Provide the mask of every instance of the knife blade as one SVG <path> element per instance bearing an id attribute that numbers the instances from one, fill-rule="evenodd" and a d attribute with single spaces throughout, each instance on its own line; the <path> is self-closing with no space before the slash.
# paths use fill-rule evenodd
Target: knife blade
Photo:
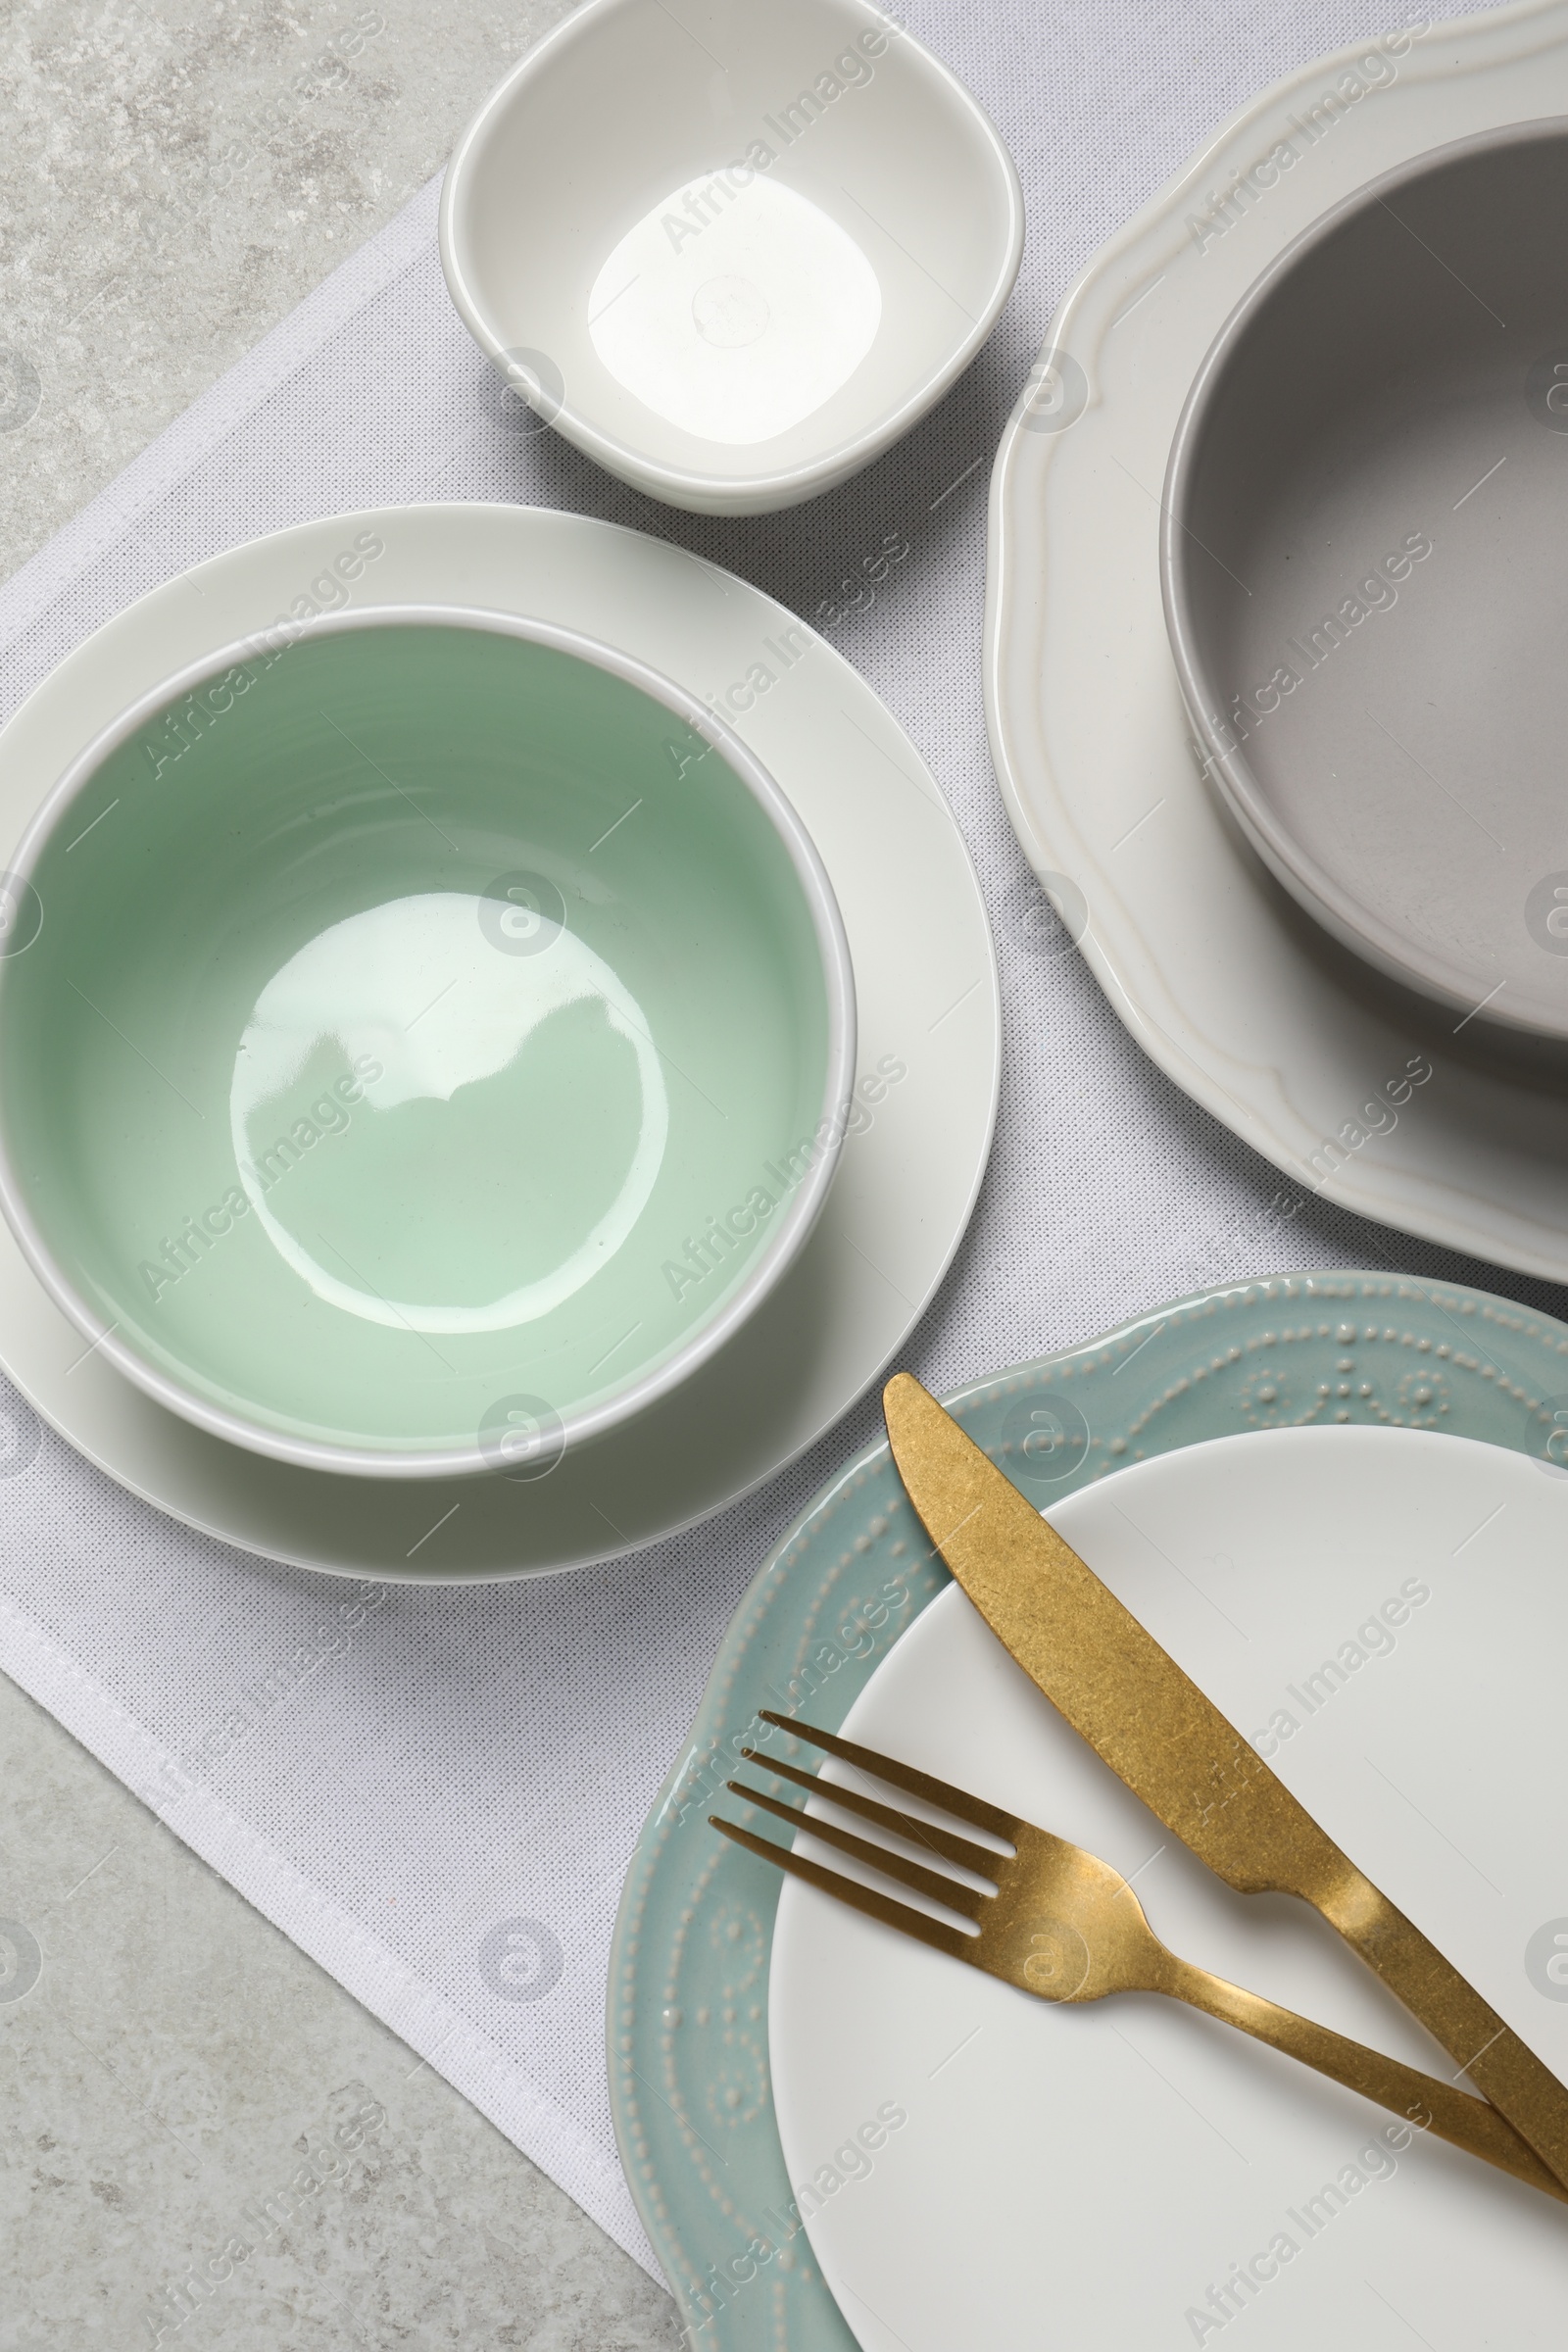
<path id="1" fill-rule="evenodd" d="M 1568 2090 L 1404 1915 L 1355 1867 L 1217 1708 L 1035 1507 L 910 1375 L 901 1373 L 886 1385 L 883 1409 L 893 1457 L 910 1501 L 954 1576 L 1010 1653 L 1066 1720 L 1155 1815 L 1224 1881 L 1242 1892 L 1289 1891 L 1315 1907 L 1452 2056 L 1459 2070 L 1568 2186 Z"/>

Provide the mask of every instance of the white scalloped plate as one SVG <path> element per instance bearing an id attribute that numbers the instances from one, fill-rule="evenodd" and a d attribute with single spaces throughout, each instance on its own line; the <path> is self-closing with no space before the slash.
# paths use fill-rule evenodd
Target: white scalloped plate
<path id="1" fill-rule="evenodd" d="M 1344 194 L 1424 150 L 1495 124 L 1568 112 L 1568 8 L 1553 0 L 1367 43 L 1304 69 L 1247 107 L 1097 258 L 1060 306 L 1047 346 L 1066 367 L 1041 365 L 1006 430 L 992 478 L 985 665 L 991 746 L 1010 816 L 1028 858 L 1055 892 L 1096 976 L 1139 1044 L 1190 1095 L 1298 1182 L 1367 1216 L 1533 1274 L 1568 1279 L 1568 1098 L 1463 1055 L 1442 1012 L 1384 1010 L 1368 1001 L 1366 974 L 1301 916 L 1222 819 L 1192 748 L 1166 641 L 1157 575 L 1158 504 L 1174 424 L 1201 356 L 1245 289 L 1293 237 Z M 1251 174 L 1229 219 L 1214 207 L 1241 174 Z M 1441 539 L 1442 517 L 1414 518 Z"/>

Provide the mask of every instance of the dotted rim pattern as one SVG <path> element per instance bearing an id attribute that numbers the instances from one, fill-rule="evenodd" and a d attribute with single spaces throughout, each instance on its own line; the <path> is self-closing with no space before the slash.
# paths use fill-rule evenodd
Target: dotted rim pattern
<path id="1" fill-rule="evenodd" d="M 609 1976 L 608 2073 L 618 2145 L 632 2194 L 695 2345 L 733 2352 L 856 2352 L 856 2342 L 817 2270 L 793 2198 L 774 2121 L 766 2042 L 767 1970 L 780 1875 L 718 1838 L 708 1825 L 744 1746 L 772 1744 L 782 1756 L 805 1751 L 757 1719 L 762 1707 L 836 1729 L 890 1647 L 949 1580 L 907 1505 L 884 1442 L 861 1453 L 816 1499 L 750 1588 L 726 1635 L 689 1740 L 645 1824 L 622 1894 Z M 1472 1288 L 1356 1271 L 1328 1271 L 1260 1278 L 1190 1296 L 1076 1348 L 1003 1371 L 948 1399 L 950 1411 L 1041 1506 L 1132 1461 L 1247 1430 L 1332 1423 L 1434 1429 L 1509 1447 L 1568 1470 L 1568 1325 Z M 1014 1439 L 1023 1397 L 1088 1437 L 1056 1478 L 1023 1460 Z"/>

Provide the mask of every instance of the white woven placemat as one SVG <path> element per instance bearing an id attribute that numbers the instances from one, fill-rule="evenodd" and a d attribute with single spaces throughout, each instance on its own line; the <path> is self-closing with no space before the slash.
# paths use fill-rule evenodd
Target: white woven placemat
<path id="1" fill-rule="evenodd" d="M 980 690 L 985 492 L 998 435 L 1064 285 L 1094 249 L 1246 97 L 1291 67 L 1384 24 L 1376 0 L 1309 0 L 1239 10 L 1210 0 L 1143 0 L 1122 9 L 909 0 L 906 21 L 981 97 L 1019 160 L 1031 223 L 1020 289 L 972 372 L 907 442 L 844 491 L 779 517 L 703 522 L 640 499 L 549 433 L 521 433 L 444 294 L 431 185 L 0 592 L 0 709 L 6 714 L 81 636 L 148 587 L 244 538 L 346 507 L 460 496 L 564 506 L 657 531 L 747 575 L 813 621 L 862 668 L 917 742 L 954 804 L 981 876 L 1000 945 L 1005 1023 L 1004 1095 L 993 1165 L 969 1238 L 907 1360 L 937 1390 L 1079 1337 L 1204 1281 L 1292 1264 L 1373 1263 L 1459 1275 L 1561 1310 L 1560 1294 L 1456 1260 L 1311 1202 L 1283 1216 L 1280 1177 L 1178 1094 L 1139 1054 L 1075 956 L 1054 952 L 988 764 Z M 618 1888 L 641 1820 L 680 1743 L 736 1598 L 813 1490 L 874 1433 L 869 1400 L 794 1471 L 693 1534 L 608 1568 L 527 1587 L 368 1590 L 270 1565 L 193 1536 L 118 1491 L 11 1398 L 11 1443 L 0 1425 L 0 1664 L 158 1810 L 200 1854 L 443 2073 L 630 2251 L 654 2268 L 614 2153 L 602 2054 L 603 1983 Z M 821 610 L 891 530 L 911 546 L 873 607 L 837 625 Z M 497 1960 L 517 1921 L 534 1973 L 511 1984 Z"/>

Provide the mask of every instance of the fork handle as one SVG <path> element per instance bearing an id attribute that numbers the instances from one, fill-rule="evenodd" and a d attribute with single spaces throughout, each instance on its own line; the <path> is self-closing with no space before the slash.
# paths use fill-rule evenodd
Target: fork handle
<path id="1" fill-rule="evenodd" d="M 1568 2202 L 1568 2191 L 1529 2145 L 1489 2102 L 1369 2048 L 1169 1954 L 1157 1988 L 1275 2048 L 1396 2114 L 1561 2201 Z"/>

